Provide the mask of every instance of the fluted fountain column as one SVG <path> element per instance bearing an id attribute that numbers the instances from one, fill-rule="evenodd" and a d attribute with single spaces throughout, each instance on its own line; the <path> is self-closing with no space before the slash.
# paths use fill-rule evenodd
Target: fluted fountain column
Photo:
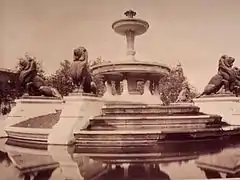
<path id="1" fill-rule="evenodd" d="M 126 31 L 127 47 L 127 59 L 130 60 L 135 60 L 135 56 L 136 52 L 134 49 L 134 44 L 135 36 L 134 31 L 130 30 L 129 30 L 127 31 Z"/>
<path id="2" fill-rule="evenodd" d="M 128 88 L 128 82 L 125 78 L 123 81 L 123 91 L 121 95 L 124 96 L 128 96 L 129 95 Z"/>

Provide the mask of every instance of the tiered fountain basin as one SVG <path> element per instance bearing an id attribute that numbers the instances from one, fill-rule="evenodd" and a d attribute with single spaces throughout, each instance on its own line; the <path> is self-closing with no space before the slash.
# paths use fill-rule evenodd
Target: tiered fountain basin
<path id="1" fill-rule="evenodd" d="M 159 85 L 159 80 L 170 73 L 170 68 L 164 65 L 156 63 L 145 62 L 137 61 L 128 61 L 130 62 L 122 61 L 124 62 L 112 63 L 107 63 L 99 65 L 92 67 L 93 73 L 96 76 L 101 76 L 106 86 L 106 91 L 104 96 L 108 97 L 108 100 L 116 100 L 127 101 L 131 100 L 133 102 L 144 103 L 148 103 L 150 102 L 156 104 L 162 104 L 159 93 L 158 89 Z M 142 94 L 138 91 L 137 86 L 137 82 L 141 82 L 145 83 L 144 93 Z M 116 83 L 115 84 L 116 91 L 118 96 L 113 97 L 111 91 L 112 83 Z M 155 84 L 153 92 L 150 91 L 150 83 Z M 120 85 L 121 81 L 123 84 L 123 92 L 120 92 Z"/>
<path id="2" fill-rule="evenodd" d="M 149 26 L 148 22 L 140 19 L 126 18 L 124 19 L 123 19 L 116 21 L 112 24 L 112 30 L 113 28 L 115 32 L 121 35 L 125 36 L 127 31 L 131 31 L 134 32 L 134 35 L 137 36 L 141 35 L 145 33 L 149 27 Z"/>
<path id="3" fill-rule="evenodd" d="M 166 106 L 159 105 L 121 104 L 115 104 L 111 103 L 105 105 L 102 109 L 102 115 L 91 118 L 88 126 L 80 131 L 75 132 L 76 146 L 79 152 L 86 153 L 111 153 L 122 152 L 126 153 L 135 152 L 139 152 L 154 148 L 159 142 L 165 148 L 169 142 L 174 142 L 179 143 L 183 141 L 196 141 L 196 142 L 214 139 L 223 139 L 240 134 L 240 126 L 230 126 L 221 121 L 221 117 L 217 115 L 209 115 L 199 112 L 199 108 L 191 104 L 182 105 L 175 105 L 177 104 Z"/>
<path id="4" fill-rule="evenodd" d="M 145 62 L 139 61 L 132 61 L 128 62 L 124 61 L 123 62 L 111 63 L 106 63 L 92 67 L 93 73 L 95 75 L 100 75 L 104 76 L 104 80 L 119 80 L 121 81 L 128 77 L 128 76 L 132 78 L 134 77 L 141 80 L 149 79 L 154 78 L 154 79 L 158 78 L 158 79 L 162 77 L 163 76 L 168 75 L 170 71 L 170 68 L 164 65 L 156 63 Z"/>

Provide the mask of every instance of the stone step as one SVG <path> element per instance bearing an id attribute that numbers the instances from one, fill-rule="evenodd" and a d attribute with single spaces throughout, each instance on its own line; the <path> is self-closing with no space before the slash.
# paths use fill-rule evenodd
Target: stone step
<path id="1" fill-rule="evenodd" d="M 157 139 L 147 139 L 147 137 L 145 137 L 145 139 L 133 141 L 129 140 L 124 141 L 125 146 L 126 145 L 128 144 L 130 149 L 133 146 L 137 144 L 141 144 L 141 147 L 143 147 L 143 149 L 139 149 L 137 150 L 146 153 L 163 152 L 167 153 L 174 152 L 181 152 L 182 150 L 186 151 L 195 150 L 199 150 L 199 149 L 208 151 L 204 148 L 207 146 L 208 147 L 217 147 L 222 144 L 217 144 L 221 141 L 222 143 L 224 139 L 217 139 L 213 138 L 196 140 L 186 140 L 182 141 L 176 140 L 164 140 L 160 141 Z M 99 145 L 103 147 L 109 148 L 113 145 L 121 147 L 123 143 L 123 141 L 118 140 L 118 139 L 114 141 L 107 140 L 93 139 L 89 140 L 81 139 L 77 139 L 76 144 L 88 147 L 96 145 Z M 148 148 L 149 144 L 153 145 L 152 147 Z M 218 143 L 216 144 L 212 144 L 213 142 Z"/>
<path id="2" fill-rule="evenodd" d="M 213 128 L 208 131 L 206 129 L 201 131 L 177 133 L 162 133 L 156 134 L 156 131 L 146 133 L 142 133 L 136 132 L 132 133 L 128 131 L 124 131 L 112 132 L 111 134 L 103 131 L 95 131 L 89 132 L 83 131 L 75 134 L 76 142 L 76 148 L 83 152 L 94 153 L 113 153 L 130 152 L 134 153 L 150 151 L 148 150 L 151 149 L 151 152 L 156 151 L 167 149 L 172 150 L 178 149 L 178 151 L 185 147 L 190 147 L 188 146 L 183 146 L 182 142 L 193 142 L 198 142 L 210 140 L 216 140 L 216 142 L 219 140 L 229 139 L 230 136 L 234 136 L 239 135 L 240 131 L 239 129 L 224 131 L 220 129 Z M 214 147 L 216 147 L 220 144 L 213 143 Z M 169 143 L 173 143 L 175 144 L 174 146 Z M 195 145 L 194 147 L 199 145 Z"/>
<path id="3" fill-rule="evenodd" d="M 108 130 L 97 130 L 99 131 L 82 130 L 78 132 L 75 132 L 75 137 L 77 141 L 93 141 L 91 140 L 98 141 L 111 141 L 115 142 L 120 141 L 133 141 L 144 140 L 148 141 L 153 140 L 157 141 L 158 140 L 162 140 L 166 138 L 175 139 L 180 140 L 178 139 L 186 140 L 189 138 L 201 137 L 201 135 L 206 136 L 210 135 L 211 136 L 218 136 L 225 132 L 220 128 L 201 128 L 197 129 L 187 128 L 181 128 L 163 129 L 165 130 L 158 129 L 154 128 L 156 129 L 148 129 L 134 130 L 134 131 L 129 129 L 125 130 L 112 131 Z M 236 132 L 240 132 L 239 128 Z"/>
<path id="4" fill-rule="evenodd" d="M 118 125 L 114 124 L 116 125 L 101 125 L 91 126 L 91 131 L 95 130 L 97 131 L 101 130 L 99 131 L 106 130 L 104 131 L 121 130 L 134 130 L 150 129 L 148 130 L 156 128 L 160 130 L 170 130 L 175 131 L 179 129 L 186 129 L 186 131 L 189 129 L 197 129 L 195 130 L 211 127 L 221 127 L 218 124 L 209 126 L 205 124 L 192 124 L 176 125 L 178 124 L 172 125 L 149 125 L 151 124 L 143 125 L 139 124 L 131 125 L 126 125 L 120 124 L 122 125 L 116 124 Z"/>
<path id="5" fill-rule="evenodd" d="M 120 141 L 136 141 L 141 140 L 139 141 L 145 140 L 149 141 L 150 140 L 154 140 L 161 141 L 167 138 L 169 140 L 184 140 L 184 141 L 194 138 L 200 138 L 208 136 L 215 137 L 221 137 L 225 135 L 229 136 L 232 135 L 238 135 L 240 132 L 240 127 L 238 126 L 225 126 L 227 127 L 219 128 L 214 128 L 192 129 L 188 129 L 184 128 L 182 129 L 168 130 L 170 129 L 165 130 L 153 129 L 132 130 L 112 131 L 97 131 L 81 130 L 73 133 L 77 141 L 111 141 L 115 142 Z"/>
<path id="6" fill-rule="evenodd" d="M 163 115 L 180 114 L 198 114 L 199 112 L 199 107 L 192 105 L 179 106 L 177 105 L 164 106 L 160 105 L 143 105 L 123 104 L 106 104 L 102 109 L 102 111 L 104 115 L 111 114 L 135 114 L 133 115 L 140 114 L 159 114 Z"/>
<path id="7" fill-rule="evenodd" d="M 107 124 L 112 125 L 119 124 L 126 124 L 130 125 L 139 124 L 150 124 L 148 125 L 154 124 L 159 125 L 178 124 L 204 124 L 212 122 L 221 122 L 221 116 L 211 115 L 188 116 L 142 116 L 136 115 L 138 116 L 96 116 L 92 118 L 90 118 L 90 123 L 93 124 Z"/>

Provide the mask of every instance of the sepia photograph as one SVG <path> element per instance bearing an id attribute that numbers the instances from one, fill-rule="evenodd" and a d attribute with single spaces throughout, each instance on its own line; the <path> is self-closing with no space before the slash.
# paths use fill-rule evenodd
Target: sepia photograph
<path id="1" fill-rule="evenodd" d="M 240 179 L 240 0 L 0 0 L 0 180 L 175 180 Z"/>

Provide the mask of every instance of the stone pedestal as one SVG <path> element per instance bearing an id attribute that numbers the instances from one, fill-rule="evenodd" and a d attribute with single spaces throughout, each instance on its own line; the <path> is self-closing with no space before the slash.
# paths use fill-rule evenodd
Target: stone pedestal
<path id="1" fill-rule="evenodd" d="M 223 121 L 224 121 L 232 125 L 240 125 L 240 97 L 236 97 L 228 95 L 212 95 L 210 96 L 206 96 L 199 98 L 193 100 L 195 105 L 196 104 L 199 107 L 201 112 L 209 114 L 215 114 L 220 115 L 223 117 Z"/>
<path id="2" fill-rule="evenodd" d="M 86 128 L 89 122 L 89 117 L 94 116 L 101 114 L 101 109 L 104 104 L 104 103 L 101 98 L 91 95 L 74 93 L 69 95 L 70 96 L 63 98 L 65 99 L 65 103 L 62 109 L 62 112 L 59 121 L 53 128 L 48 138 L 48 144 L 61 145 L 68 145 L 74 143 L 74 131 L 80 130 Z"/>
<path id="3" fill-rule="evenodd" d="M 16 100 L 16 105 L 5 120 L 5 126 L 4 130 L 9 138 L 13 140 L 15 144 L 24 143 L 36 147 L 40 148 L 41 147 L 46 146 L 51 124 L 55 121 L 57 117 L 53 119 L 52 115 L 57 114 L 57 112 L 61 111 L 64 102 L 62 99 L 49 97 L 33 96 L 24 96 L 20 99 Z M 38 127 L 38 125 L 46 125 L 50 127 Z M 49 123 L 46 122 L 47 119 Z M 45 115 L 45 119 L 43 118 Z"/>
<path id="4" fill-rule="evenodd" d="M 5 128 L 9 127 L 13 125 L 34 117 L 45 115 L 50 113 L 54 113 L 58 110 L 61 110 L 64 103 L 65 102 L 61 99 L 48 97 L 30 96 L 25 96 L 20 99 L 16 99 L 16 105 L 12 110 L 5 121 L 6 121 L 5 126 Z"/>

